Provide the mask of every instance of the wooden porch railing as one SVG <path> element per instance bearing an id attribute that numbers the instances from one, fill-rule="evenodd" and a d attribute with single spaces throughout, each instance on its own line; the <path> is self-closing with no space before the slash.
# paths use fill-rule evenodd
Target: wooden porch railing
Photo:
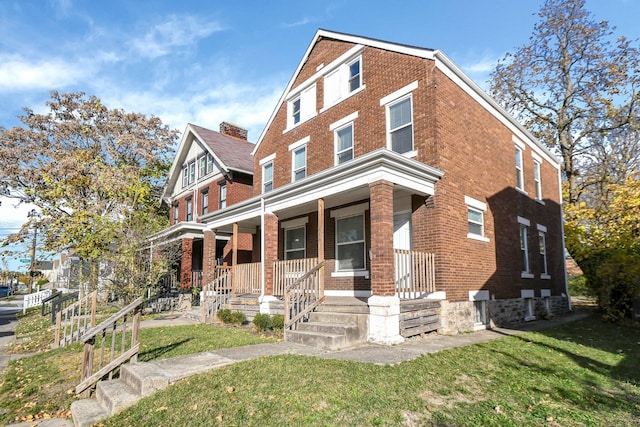
<path id="1" fill-rule="evenodd" d="M 424 295 L 436 291 L 435 280 L 435 255 L 430 253 L 406 250 L 394 249 L 396 277 L 396 291 L 401 298 L 413 299 Z"/>
<path id="2" fill-rule="evenodd" d="M 201 294 L 202 323 L 209 323 L 213 320 L 216 313 L 228 300 L 232 294 L 231 267 L 216 267 L 215 279 L 211 283 L 204 285 Z"/>
<path id="3" fill-rule="evenodd" d="M 52 348 L 63 347 L 72 342 L 78 342 L 84 333 L 95 326 L 96 320 L 97 290 L 93 292 L 77 300 L 77 301 L 63 309 L 55 312 L 55 336 Z"/>
<path id="4" fill-rule="evenodd" d="M 138 335 L 143 302 L 143 298 L 138 298 L 130 304 L 98 325 L 92 328 L 82 336 L 82 341 L 85 343 L 81 375 L 81 382 L 76 387 L 75 392 L 79 394 L 90 388 L 103 378 L 107 376 L 111 379 L 115 370 L 128 361 L 136 362 L 139 349 Z M 97 362 L 97 368 L 94 372 L 94 366 Z"/>
<path id="5" fill-rule="evenodd" d="M 325 261 L 318 263 L 316 258 L 316 265 L 295 280 L 284 289 L 284 304 L 285 318 L 284 327 L 285 331 L 290 330 L 295 330 L 304 317 L 324 301 L 324 290 L 320 279 L 324 272 Z"/>
<path id="6" fill-rule="evenodd" d="M 261 294 L 261 262 L 254 263 L 238 264 L 235 267 L 234 288 L 233 290 L 234 294 Z"/>
<path id="7" fill-rule="evenodd" d="M 285 296 L 285 289 L 295 283 L 307 272 L 319 263 L 317 258 L 303 258 L 305 259 L 300 259 L 277 261 L 274 262 L 273 275 L 274 279 L 273 286 L 273 296 Z"/>

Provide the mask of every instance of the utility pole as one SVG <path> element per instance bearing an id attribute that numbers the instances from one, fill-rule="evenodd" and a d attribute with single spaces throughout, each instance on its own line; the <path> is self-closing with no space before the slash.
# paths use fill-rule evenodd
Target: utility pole
<path id="1" fill-rule="evenodd" d="M 36 269 L 36 255 L 37 233 L 37 223 L 34 223 L 34 233 L 31 250 L 30 249 L 31 260 L 30 267 L 28 292 L 29 294 L 33 292 L 33 285 L 34 277 Z M 39 212 L 33 209 L 26 215 L 30 218 L 36 218 L 40 216 Z"/>

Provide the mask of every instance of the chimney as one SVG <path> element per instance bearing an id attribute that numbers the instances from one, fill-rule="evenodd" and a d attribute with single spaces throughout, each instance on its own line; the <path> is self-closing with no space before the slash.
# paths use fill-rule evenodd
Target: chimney
<path id="1" fill-rule="evenodd" d="M 241 139 L 246 141 L 248 132 L 247 130 L 234 124 L 227 122 L 221 122 L 220 125 L 220 133 L 224 135 Z"/>

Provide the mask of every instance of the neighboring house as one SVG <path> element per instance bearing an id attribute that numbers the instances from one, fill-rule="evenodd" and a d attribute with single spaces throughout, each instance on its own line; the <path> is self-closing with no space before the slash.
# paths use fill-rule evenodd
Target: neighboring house
<path id="1" fill-rule="evenodd" d="M 253 163 L 250 153 L 254 148 L 254 144 L 247 142 L 247 130 L 223 121 L 220 125 L 220 133 L 192 124 L 188 124 L 183 134 L 177 153 L 170 170 L 168 180 L 162 198 L 170 207 L 170 227 L 150 238 L 151 244 L 157 246 L 177 242 L 180 246 L 175 268 L 176 274 L 172 284 L 183 289 L 202 286 L 202 280 L 212 280 L 216 265 L 227 265 L 232 263 L 230 251 L 230 236 L 220 233 L 214 237 L 210 232 L 205 240 L 207 229 L 201 221 L 202 217 L 252 196 L 253 174 Z M 251 261 L 251 235 L 240 235 L 237 244 L 237 262 Z"/>
<path id="2" fill-rule="evenodd" d="M 254 181 L 253 198 L 201 216 L 202 227 L 218 235 L 232 235 L 240 230 L 253 233 L 253 261 L 261 266 L 259 301 L 261 312 L 277 312 L 290 277 L 310 276 L 321 265 L 320 292 L 326 297 L 361 298 L 367 303 L 367 341 L 390 344 L 404 340 L 404 308 L 417 299 L 439 302 L 439 331 L 452 333 L 532 320 L 541 315 L 557 315 L 569 310 L 564 264 L 559 163 L 556 157 L 462 72 L 440 51 L 388 42 L 319 29 L 302 58 L 254 148 Z M 234 277 L 234 288 L 247 287 L 240 274 Z M 187 164 L 185 156 L 175 164 L 184 168 Z M 296 316 L 287 305 L 285 316 Z M 293 262 L 299 259 L 310 260 L 305 264 Z M 188 197 L 179 193 L 173 199 Z"/>

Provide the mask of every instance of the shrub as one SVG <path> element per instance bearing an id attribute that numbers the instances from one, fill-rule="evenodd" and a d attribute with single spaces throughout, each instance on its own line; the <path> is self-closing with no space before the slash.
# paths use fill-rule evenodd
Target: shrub
<path id="1" fill-rule="evenodd" d="M 231 323 L 238 326 L 243 324 L 246 320 L 246 316 L 243 312 L 239 311 L 236 311 L 231 314 Z"/>
<path id="2" fill-rule="evenodd" d="M 243 312 L 239 311 L 232 312 L 230 309 L 222 309 L 217 312 L 217 316 L 223 323 L 227 324 L 242 325 L 246 320 L 246 316 Z"/>
<path id="3" fill-rule="evenodd" d="M 224 309 L 218 310 L 216 316 L 224 323 L 231 323 L 232 319 L 232 313 L 230 309 Z"/>
<path id="4" fill-rule="evenodd" d="M 253 319 L 253 323 L 256 327 L 259 332 L 263 332 L 269 330 L 273 328 L 272 321 L 272 317 L 267 314 L 257 313 Z"/>
<path id="5" fill-rule="evenodd" d="M 274 314 L 271 319 L 272 328 L 278 330 L 282 330 L 284 327 L 284 316 L 280 314 Z"/>

